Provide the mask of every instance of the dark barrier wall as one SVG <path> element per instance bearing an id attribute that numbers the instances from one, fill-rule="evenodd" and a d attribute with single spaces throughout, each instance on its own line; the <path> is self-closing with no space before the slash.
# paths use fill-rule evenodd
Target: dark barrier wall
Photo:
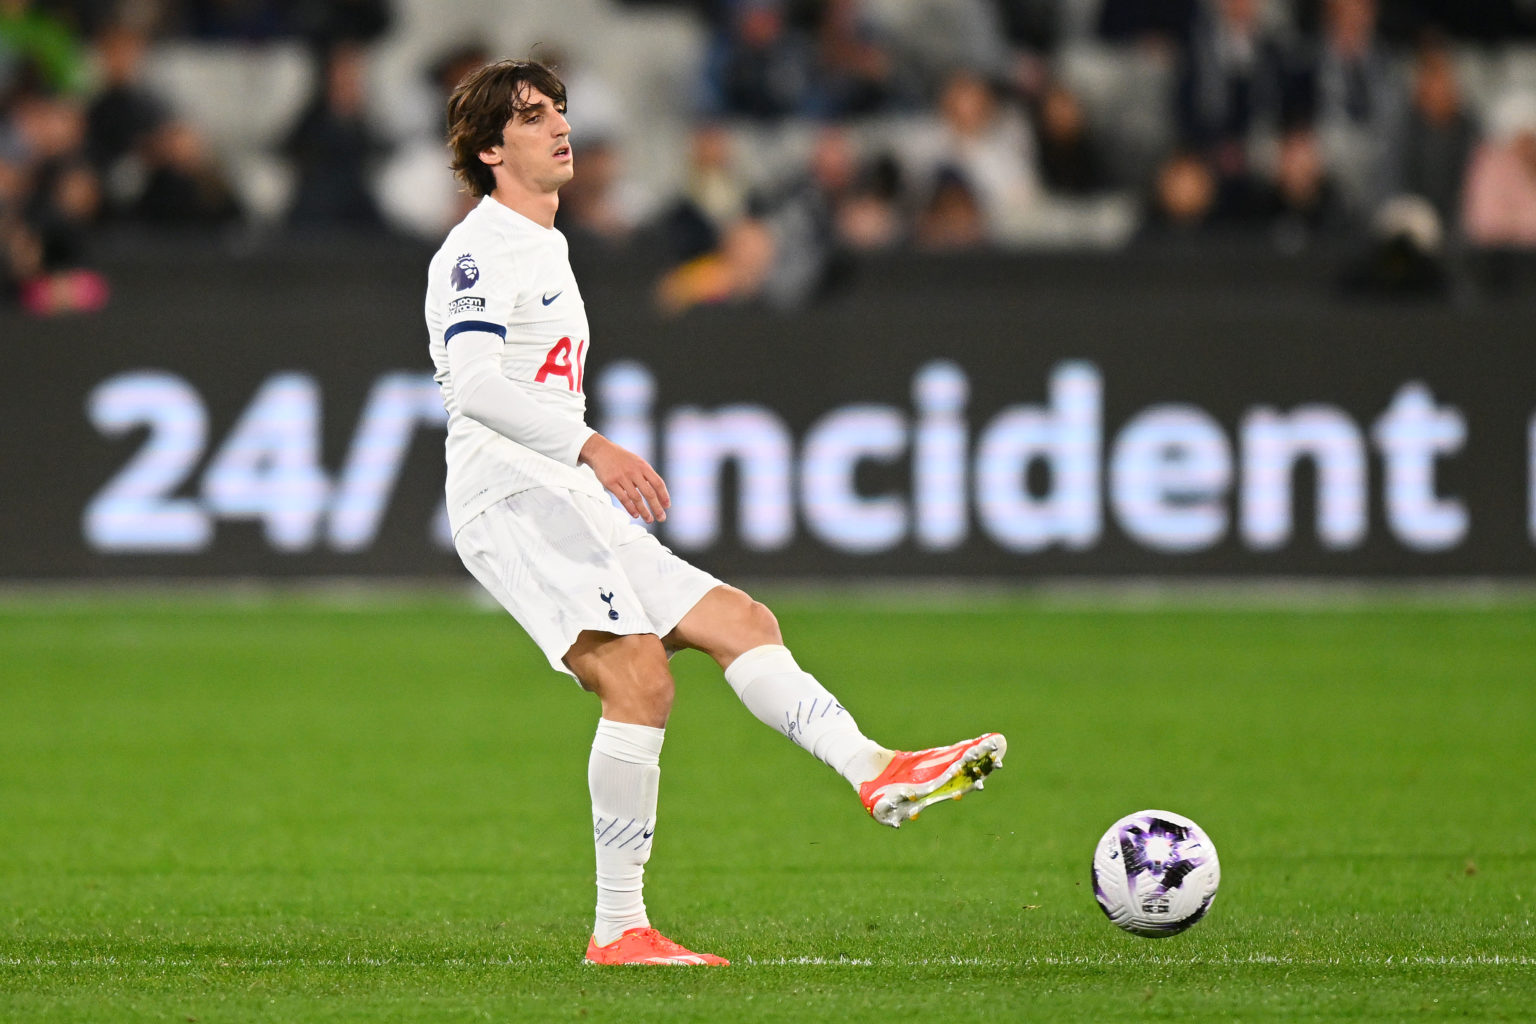
<path id="1" fill-rule="evenodd" d="M 1162 575 L 1527 576 L 1536 568 L 1536 308 L 1528 299 L 1409 305 L 1343 301 L 1318 265 L 1237 252 L 1228 256 L 900 259 L 866 265 L 836 295 L 804 312 L 717 307 L 666 320 L 651 310 L 651 268 L 617 257 L 577 261 L 595 337 L 583 380 L 594 426 L 651 457 L 669 482 L 676 507 L 661 532 L 668 543 L 717 573 L 757 577 Z M 0 578 L 460 574 L 442 519 L 441 413 L 420 321 L 426 250 L 300 249 L 243 258 L 141 254 L 111 268 L 117 298 L 103 315 L 38 321 L 0 313 L 0 336 L 10 360 L 0 439 L 4 486 Z"/>

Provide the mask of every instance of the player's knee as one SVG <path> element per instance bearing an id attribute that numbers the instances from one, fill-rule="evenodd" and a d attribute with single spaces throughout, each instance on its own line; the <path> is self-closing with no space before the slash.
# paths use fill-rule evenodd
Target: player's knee
<path id="1" fill-rule="evenodd" d="M 674 687 L 671 672 L 667 667 L 667 652 L 654 634 L 637 634 L 633 636 L 614 637 L 603 646 L 601 666 L 590 681 L 582 679 L 582 685 L 599 695 L 605 718 L 654 726 L 664 726 L 673 704 Z"/>
<path id="2" fill-rule="evenodd" d="M 747 596 L 741 613 L 742 619 L 741 632 L 743 639 L 753 646 L 765 644 L 782 644 L 782 634 L 776 616 L 766 605 Z"/>
<path id="3" fill-rule="evenodd" d="M 640 676 L 620 687 L 613 688 L 603 696 L 604 716 L 659 727 L 664 726 L 670 714 L 675 694 L 675 686 L 669 672 Z"/>
<path id="4" fill-rule="evenodd" d="M 777 619 L 769 608 L 735 587 L 721 586 L 713 591 L 692 610 L 666 640 L 670 646 L 700 650 L 724 667 L 745 651 L 768 644 L 782 644 L 782 637 Z"/>
<path id="5" fill-rule="evenodd" d="M 652 633 L 623 638 L 632 650 L 634 672 L 625 674 L 625 690 L 634 704 L 664 717 L 670 711 L 675 693 L 675 684 L 668 665 L 665 651 L 658 637 Z"/>
<path id="6" fill-rule="evenodd" d="M 598 696 L 602 703 L 604 718 L 656 726 L 664 725 L 671 709 L 674 695 L 674 685 L 662 643 L 654 634 L 613 635 L 584 633 L 565 660 L 583 687 Z"/>

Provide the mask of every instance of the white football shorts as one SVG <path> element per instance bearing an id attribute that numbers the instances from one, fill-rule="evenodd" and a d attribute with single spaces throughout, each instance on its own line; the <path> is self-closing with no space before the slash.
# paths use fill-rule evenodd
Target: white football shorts
<path id="1" fill-rule="evenodd" d="M 619 635 L 654 633 L 663 638 L 710 591 L 723 583 L 679 557 L 606 498 L 557 487 L 540 487 L 520 491 L 498 502 L 465 524 L 455 536 L 455 546 L 466 567 L 538 644 L 555 670 L 573 676 L 562 660 L 583 630 L 603 631 Z"/>

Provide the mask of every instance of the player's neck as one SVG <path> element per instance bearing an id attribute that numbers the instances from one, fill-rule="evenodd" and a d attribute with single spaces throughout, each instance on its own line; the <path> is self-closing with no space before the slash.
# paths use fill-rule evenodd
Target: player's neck
<path id="1" fill-rule="evenodd" d="M 545 228 L 553 228 L 558 207 L 558 191 L 534 192 L 503 186 L 491 191 L 491 198 L 517 213 Z"/>

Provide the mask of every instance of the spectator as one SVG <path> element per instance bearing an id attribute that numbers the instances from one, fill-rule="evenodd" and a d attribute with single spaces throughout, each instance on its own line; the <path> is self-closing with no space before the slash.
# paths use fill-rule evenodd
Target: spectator
<path id="1" fill-rule="evenodd" d="M 1181 149 L 1169 156 L 1158 169 L 1154 182 L 1148 211 L 1144 219 L 1141 238 L 1157 240 L 1190 238 L 1199 233 L 1216 219 L 1218 192 L 1216 175 L 1202 153 Z"/>
<path id="2" fill-rule="evenodd" d="M 580 174 L 562 188 L 556 226 L 565 233 L 574 250 L 590 240 L 609 247 L 628 239 L 635 225 L 619 194 L 622 171 L 622 155 L 616 145 L 605 137 L 599 136 L 588 141 L 574 143 L 573 151 L 580 163 Z"/>
<path id="3" fill-rule="evenodd" d="M 906 232 L 900 205 L 901 179 L 895 160 L 885 153 L 867 162 L 849 129 L 838 125 L 827 125 L 818 132 L 805 176 L 786 190 L 786 199 L 806 205 L 818 226 L 818 235 L 824 248 L 835 253 L 888 249 L 900 241 Z"/>
<path id="4" fill-rule="evenodd" d="M 140 80 L 147 41 L 144 33 L 123 23 L 106 28 L 95 43 L 102 75 L 101 85 L 90 103 L 87 114 L 87 153 L 108 188 L 108 207 L 118 211 L 131 204 L 142 167 L 143 148 L 150 137 L 170 119 L 169 105 L 142 85 Z"/>
<path id="5" fill-rule="evenodd" d="M 807 172 L 760 202 L 752 213 L 727 226 L 716 250 L 667 274 L 657 290 L 662 309 L 674 312 L 702 303 L 761 300 L 776 308 L 794 308 L 820 296 L 840 280 L 847 265 L 843 243 L 838 234 L 838 212 L 857 180 L 857 155 L 844 129 L 829 126 L 818 134 Z"/>
<path id="6" fill-rule="evenodd" d="M 1036 129 L 1039 137 L 1041 173 L 1046 188 L 1057 194 L 1072 196 L 1088 196 L 1102 191 L 1110 185 L 1104 159 L 1095 139 L 1090 134 L 1086 117 L 1076 94 L 1060 82 L 1053 82 L 1045 89 L 1037 106 Z"/>
<path id="7" fill-rule="evenodd" d="M 0 103 L 8 96 L 25 91 L 41 90 L 56 93 L 76 94 L 82 90 L 84 78 L 84 55 L 78 39 L 65 23 L 44 10 L 32 0 L 0 0 Z"/>
<path id="8" fill-rule="evenodd" d="M 661 250 L 668 263 L 680 263 L 697 258 L 718 248 L 730 228 L 747 213 L 748 189 L 730 132 L 718 122 L 706 121 L 694 126 L 690 137 L 689 158 L 683 193 L 659 218 L 657 226 Z"/>
<path id="9" fill-rule="evenodd" d="M 1035 141 L 1027 120 L 1017 107 L 1002 100 L 990 82 L 971 71 L 963 70 L 951 74 L 940 97 L 938 112 L 915 127 L 903 141 L 903 154 L 916 186 L 929 204 L 940 193 L 940 176 L 958 176 L 981 209 L 986 238 L 995 244 L 1009 244 L 1028 231 L 1030 217 L 1035 213 L 1043 193 L 1038 170 Z"/>
<path id="10" fill-rule="evenodd" d="M 85 118 L 79 102 L 70 98 L 30 91 L 13 95 L 0 128 L 0 284 L 31 313 L 46 314 L 97 309 L 107 300 L 106 280 L 85 266 L 88 231 L 101 211 L 100 183 L 84 157 Z"/>
<path id="11" fill-rule="evenodd" d="M 1176 86 L 1175 110 L 1181 144 L 1206 152 L 1218 176 L 1225 181 L 1251 178 L 1250 153 L 1258 144 L 1277 135 L 1281 121 L 1294 108 L 1296 91 L 1288 44 L 1274 23 L 1272 7 L 1263 0 L 1214 0 L 1195 21 Z"/>
<path id="12" fill-rule="evenodd" d="M 803 25 L 790 23 L 787 0 L 721 0 L 721 11 L 706 60 L 704 108 L 710 114 L 770 120 L 814 111 L 815 52 Z"/>
<path id="13" fill-rule="evenodd" d="M 911 105 L 917 98 L 919 83 L 902 75 L 889 40 L 883 37 L 876 22 L 866 16 L 862 0 L 824 0 L 814 26 L 817 56 L 816 78 L 813 88 L 815 112 L 827 117 L 854 117 L 881 113 Z"/>
<path id="14" fill-rule="evenodd" d="M 991 0 L 997 24 L 997 31 L 1006 48 L 1006 66 L 1003 76 L 1017 95 L 1028 103 L 1037 106 L 1041 103 L 1047 88 L 1055 84 L 1052 74 L 1052 58 L 1063 36 L 1065 15 L 1059 0 Z"/>
<path id="15" fill-rule="evenodd" d="M 291 224 L 303 227 L 341 227 L 366 230 L 382 228 L 383 220 L 368 181 L 373 162 L 386 148 L 365 117 L 364 54 L 355 44 L 340 44 L 327 54 L 318 91 L 284 144 L 284 152 L 294 163 L 298 181 L 289 214 Z"/>
<path id="16" fill-rule="evenodd" d="M 1312 74 L 1310 90 L 1325 160 L 1339 181 L 1346 202 L 1360 215 L 1373 210 L 1392 190 L 1394 173 L 1392 158 L 1394 141 L 1400 137 L 1407 94 L 1390 57 L 1377 39 L 1377 0 L 1326 0 L 1323 37 Z"/>
<path id="17" fill-rule="evenodd" d="M 1282 252 L 1297 254 L 1316 241 L 1331 235 L 1341 234 L 1349 222 L 1337 185 L 1327 171 L 1316 132 L 1309 124 L 1290 127 L 1280 141 L 1273 184 L 1262 195 L 1260 215 L 1269 221 L 1273 240 Z"/>
<path id="18" fill-rule="evenodd" d="M 1143 239 L 1168 239 L 1185 240 L 1246 232 L 1254 233 L 1267 223 L 1266 189 L 1254 179 L 1223 179 L 1207 155 L 1196 150 L 1179 149 L 1166 158 L 1157 170 L 1141 234 Z"/>
<path id="19" fill-rule="evenodd" d="M 962 174 L 945 168 L 935 177 L 929 193 L 919 211 L 914 231 L 914 241 L 918 249 L 930 252 L 953 252 L 982 246 L 988 239 L 988 227 L 981 200 Z"/>
<path id="20" fill-rule="evenodd" d="M 656 294 L 657 306 L 665 313 L 676 315 L 698 305 L 745 301 L 761 293 L 774 265 L 775 249 L 771 228 L 763 221 L 755 218 L 745 218 L 729 226 L 718 249 L 695 258 L 667 272 L 658 283 Z"/>
<path id="21" fill-rule="evenodd" d="M 163 227 L 190 228 L 210 228 L 227 226 L 241 220 L 241 209 L 228 182 L 210 158 L 200 135 L 189 124 L 169 120 L 150 137 L 145 146 L 146 182 L 131 211 L 132 217 L 142 223 Z"/>
<path id="22" fill-rule="evenodd" d="M 863 0 L 722 0 L 717 7 L 713 37 L 706 57 L 703 108 L 708 115 L 774 121 L 787 117 L 837 118 L 881 113 L 913 103 L 922 88 L 912 59 L 898 62 L 887 22 L 870 16 Z"/>
<path id="23" fill-rule="evenodd" d="M 1417 53 L 1411 106 L 1397 161 L 1402 191 L 1428 198 L 1444 224 L 1456 223 L 1467 164 L 1477 140 L 1477 124 L 1464 104 L 1451 53 L 1441 38 L 1430 36 L 1423 41 Z"/>
<path id="24" fill-rule="evenodd" d="M 856 251 L 889 250 L 898 245 L 906 235 L 905 212 L 902 206 L 903 185 L 899 165 L 889 154 L 882 154 L 861 168 L 836 212 L 836 232 L 841 243 Z"/>
<path id="25" fill-rule="evenodd" d="M 1491 249 L 1536 249 L 1536 94 L 1516 93 L 1500 100 L 1493 117 L 1494 134 L 1479 146 L 1472 159 L 1467 176 L 1462 223 L 1467 240 L 1474 246 Z"/>
<path id="26" fill-rule="evenodd" d="M 656 202 L 651 192 L 629 172 L 623 138 L 627 123 L 623 98 L 600 70 L 563 52 L 559 46 L 540 47 L 546 54 L 544 62 L 558 70 L 566 86 L 574 152 L 581 170 L 561 191 L 561 227 L 571 227 L 582 240 L 591 240 L 608 247 L 623 242 L 654 213 Z"/>

